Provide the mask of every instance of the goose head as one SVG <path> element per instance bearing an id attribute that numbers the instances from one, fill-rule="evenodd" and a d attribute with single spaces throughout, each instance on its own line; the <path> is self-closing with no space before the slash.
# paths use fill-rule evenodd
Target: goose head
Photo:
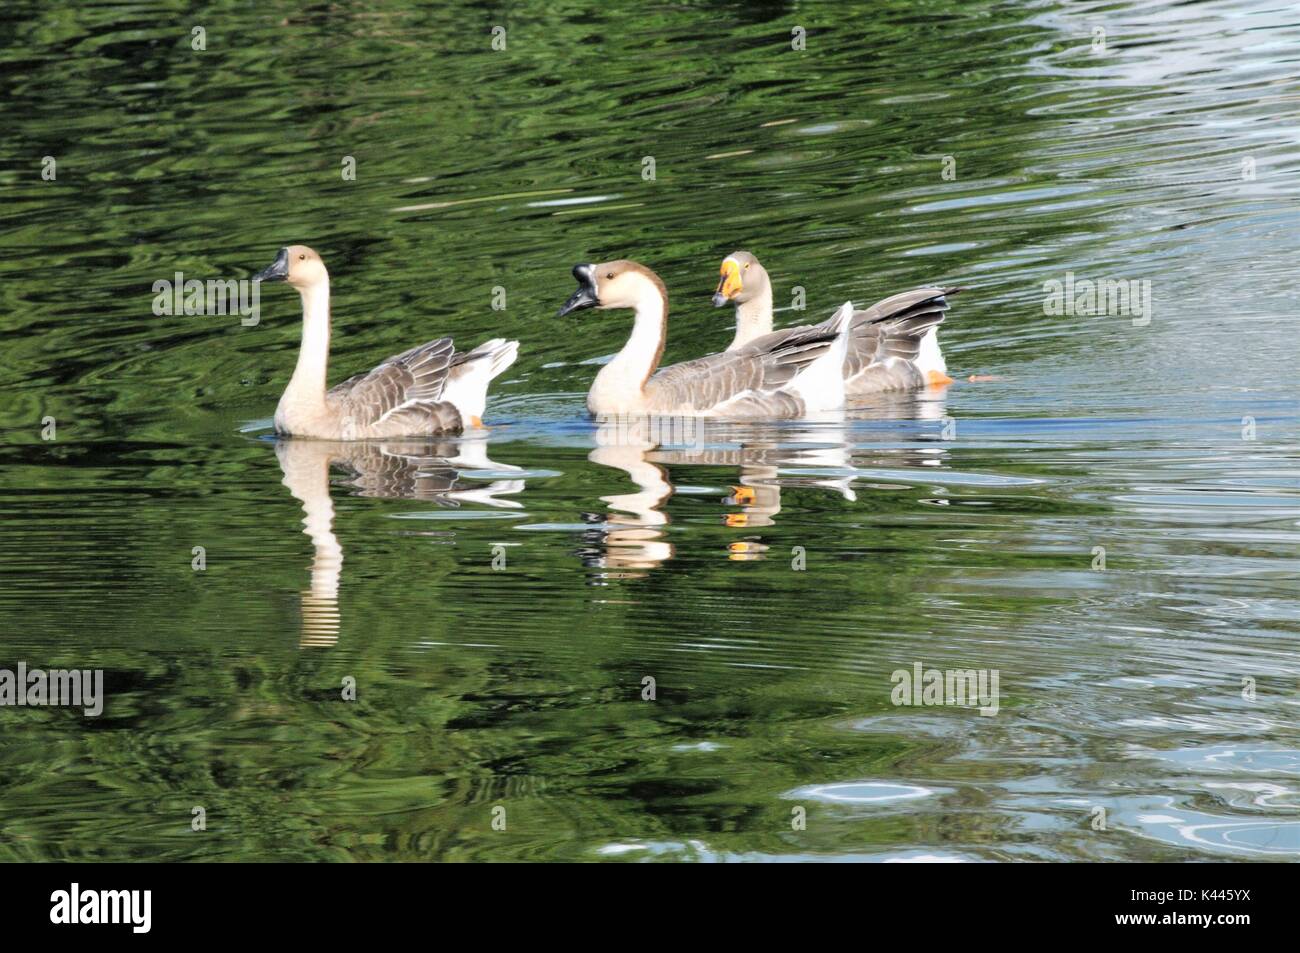
<path id="1" fill-rule="evenodd" d="M 300 291 L 317 286 L 328 279 L 328 274 L 322 260 L 317 252 L 304 245 L 293 245 L 281 248 L 274 262 L 254 277 L 254 281 L 285 281 Z"/>
<path id="2" fill-rule="evenodd" d="M 667 306 L 667 293 L 662 280 L 648 268 L 631 260 L 616 260 L 611 262 L 579 264 L 574 266 L 572 273 L 579 287 L 558 312 L 556 316 L 563 316 L 578 310 L 590 308 L 608 309 L 629 308 L 635 309 L 657 297 Z"/>
<path id="3" fill-rule="evenodd" d="M 724 259 L 720 267 L 720 280 L 712 300 L 715 307 L 721 307 L 728 303 L 743 304 L 762 294 L 765 290 L 770 291 L 770 279 L 765 269 L 751 253 L 738 249 Z"/>

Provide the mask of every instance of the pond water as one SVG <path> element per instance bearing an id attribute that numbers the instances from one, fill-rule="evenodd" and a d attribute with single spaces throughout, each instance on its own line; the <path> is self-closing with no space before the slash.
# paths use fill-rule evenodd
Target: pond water
<path id="1" fill-rule="evenodd" d="M 105 711 L 0 706 L 0 859 L 413 860 L 1294 860 L 1300 853 L 1300 385 L 1300 156 L 1300 12 L 1283 2 L 908 3 L 579 5 L 486 12 L 479 6 L 210 5 L 188 20 L 131 5 L 6 4 L 0 12 L 0 338 L 0 667 L 103 669 Z M 722 256 L 749 248 L 772 272 L 781 326 L 930 282 L 963 285 L 940 332 L 953 386 L 858 407 L 836 422 L 655 428 L 588 418 L 583 397 L 596 368 L 628 335 L 628 312 L 588 311 L 556 320 L 574 262 L 634 257 L 660 272 L 673 295 L 667 361 L 725 348 L 733 312 L 709 306 Z M 268 285 L 255 326 L 230 315 L 155 315 L 155 281 L 250 277 L 290 241 L 313 245 L 332 269 L 335 381 L 427 338 L 519 338 L 522 356 L 493 389 L 486 436 L 372 446 L 274 440 L 269 419 L 295 360 L 301 324 L 296 295 Z M 1052 289 L 1105 278 L 1139 282 L 1144 314 L 1054 308 Z M 974 671 L 998 686 L 995 707 L 901 691 L 927 672 Z"/>

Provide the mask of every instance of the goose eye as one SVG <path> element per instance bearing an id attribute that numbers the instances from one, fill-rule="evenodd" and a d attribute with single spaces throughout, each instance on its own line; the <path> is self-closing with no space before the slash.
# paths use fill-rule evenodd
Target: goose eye
<path id="1" fill-rule="evenodd" d="M 305 254 L 300 254 L 299 258 L 301 259 L 299 260 L 305 260 Z"/>
<path id="2" fill-rule="evenodd" d="M 611 280 L 615 277 L 613 273 L 607 273 L 606 278 L 607 280 Z"/>
<path id="3" fill-rule="evenodd" d="M 749 264 L 746 264 L 744 267 L 745 270 L 748 270 L 750 266 Z"/>

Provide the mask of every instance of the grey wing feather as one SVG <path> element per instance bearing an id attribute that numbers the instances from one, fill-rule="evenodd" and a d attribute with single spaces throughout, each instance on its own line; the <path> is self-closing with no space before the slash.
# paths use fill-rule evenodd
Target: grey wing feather
<path id="1" fill-rule="evenodd" d="M 758 385 L 761 380 L 761 368 L 743 349 L 683 362 L 659 370 L 646 382 L 646 392 L 653 406 L 666 410 L 682 409 L 705 411 L 741 392 Z"/>
<path id="2" fill-rule="evenodd" d="M 450 402 L 421 400 L 390 411 L 376 422 L 377 435 L 395 434 L 400 435 L 426 434 L 431 436 L 459 432 L 465 425 L 457 408 Z"/>
<path id="3" fill-rule="evenodd" d="M 742 348 L 676 364 L 658 371 L 647 383 L 646 390 L 654 405 L 665 409 L 686 408 L 695 411 L 706 411 L 730 401 L 736 401 L 727 409 L 741 416 L 799 416 L 802 412 L 802 403 L 794 396 L 781 392 L 798 374 L 827 350 L 835 340 L 834 331 L 822 326 L 810 326 L 774 332 L 756 339 Z"/>
<path id="4" fill-rule="evenodd" d="M 455 354 L 452 338 L 442 338 L 416 347 L 388 359 L 369 372 L 354 376 L 328 391 L 328 398 L 342 405 L 344 413 L 352 418 L 358 427 L 373 425 L 386 417 L 390 420 L 413 411 L 420 418 L 429 416 L 429 406 L 440 400 Z M 412 408 L 403 408 L 403 404 L 411 404 Z M 447 408 L 454 414 L 454 408 Z"/>
<path id="5" fill-rule="evenodd" d="M 948 306 L 946 297 L 963 289 L 926 287 L 894 295 L 854 314 L 849 347 L 845 365 L 845 377 L 853 381 L 854 388 L 865 382 L 865 377 L 879 377 L 882 369 L 873 367 L 894 357 L 911 362 L 918 357 L 922 339 L 929 330 L 943 322 Z M 915 386 L 909 378 L 893 382 L 899 386 Z M 877 384 L 884 385 L 892 382 L 881 379 Z"/>
<path id="6" fill-rule="evenodd" d="M 911 363 L 918 357 L 922 339 L 929 330 L 943 322 L 948 306 L 946 296 L 960 292 L 961 288 L 923 287 L 892 296 L 853 314 L 843 373 L 851 391 L 870 392 L 913 389 L 925 382 L 912 364 L 888 361 L 892 356 Z M 790 345 L 797 353 L 800 343 L 831 334 L 832 317 L 816 325 L 780 329 L 751 342 L 749 346 L 761 345 L 768 350 Z M 763 382 L 782 386 L 795 376 L 790 364 L 773 366 Z M 813 351 L 810 356 L 814 359 L 821 352 Z M 731 353 L 744 353 L 744 348 Z"/>

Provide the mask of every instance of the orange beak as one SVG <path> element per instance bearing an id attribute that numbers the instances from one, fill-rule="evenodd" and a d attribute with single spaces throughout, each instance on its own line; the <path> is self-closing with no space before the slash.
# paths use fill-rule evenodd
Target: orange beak
<path id="1" fill-rule="evenodd" d="M 733 502 L 737 505 L 753 505 L 758 497 L 754 488 L 743 486 L 732 486 L 733 494 L 732 498 L 727 502 Z"/>
<path id="2" fill-rule="evenodd" d="M 740 272 L 740 266 L 732 259 L 723 260 L 720 270 L 720 280 L 713 299 L 715 306 L 719 306 L 729 300 L 742 291 L 743 287 Z"/>

